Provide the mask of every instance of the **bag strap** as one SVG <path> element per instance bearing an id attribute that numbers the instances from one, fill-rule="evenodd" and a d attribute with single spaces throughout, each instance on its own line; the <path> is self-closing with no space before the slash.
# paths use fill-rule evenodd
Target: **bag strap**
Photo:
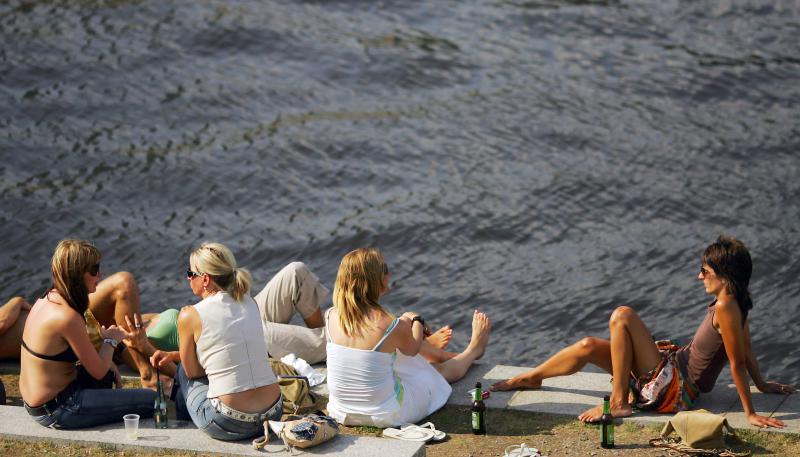
<path id="1" fill-rule="evenodd" d="M 659 438 L 650 439 L 649 444 L 654 447 L 669 449 L 677 452 L 682 455 L 695 456 L 699 456 L 711 454 L 721 457 L 748 457 L 753 453 L 749 450 L 738 453 L 730 449 L 726 449 L 722 448 L 718 449 L 702 449 L 692 448 L 684 444 L 659 437 Z"/>
<path id="2" fill-rule="evenodd" d="M 268 453 L 281 453 L 288 452 L 290 456 L 296 455 L 295 451 L 296 449 L 288 444 L 285 440 L 282 429 L 280 435 L 277 436 L 283 440 L 284 447 L 280 449 L 274 451 L 270 451 L 265 449 L 270 440 L 269 438 L 270 434 L 269 428 L 268 421 L 264 421 L 264 427 L 265 431 L 264 436 L 253 440 L 252 444 L 255 450 Z"/>

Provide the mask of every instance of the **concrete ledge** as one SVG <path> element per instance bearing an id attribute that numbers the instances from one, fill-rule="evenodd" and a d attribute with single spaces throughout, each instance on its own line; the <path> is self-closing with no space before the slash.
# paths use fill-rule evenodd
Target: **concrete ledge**
<path id="1" fill-rule="evenodd" d="M 214 440 L 195 428 L 192 423 L 183 421 L 170 421 L 170 429 L 155 429 L 152 419 L 141 420 L 138 441 L 126 440 L 122 419 L 117 423 L 86 430 L 61 431 L 43 427 L 35 423 L 23 408 L 11 406 L 0 406 L 0 437 L 25 441 L 39 441 L 44 440 L 61 444 L 66 443 L 100 446 L 121 450 L 132 449 L 154 452 L 166 449 L 212 454 L 246 456 L 292 456 L 276 438 L 262 451 L 255 450 L 249 441 L 235 442 L 225 442 Z M 394 456 L 425 457 L 425 447 L 423 443 L 394 440 L 381 438 L 346 435 L 340 435 L 327 443 L 304 451 L 312 455 L 342 455 L 355 457 Z"/>
<path id="2" fill-rule="evenodd" d="M 83 440 L 90 443 L 123 447 L 169 448 L 242 455 L 258 455 L 248 443 L 223 443 L 210 439 L 189 424 L 185 429 L 177 429 L 165 438 L 161 437 L 162 431 L 153 429 L 151 421 L 145 421 L 142 435 L 145 439 L 132 443 L 125 440 L 122 434 L 122 423 L 93 431 L 70 432 L 65 439 L 65 433 L 40 427 L 32 422 L 22 408 L 0 407 L 0 436 L 14 435 L 13 439 Z M 575 417 L 585 410 L 600 403 L 603 396 L 610 391 L 610 376 L 604 373 L 580 372 L 573 375 L 545 380 L 541 389 L 528 391 L 494 392 L 486 402 L 488 408 L 510 409 Z M 711 393 L 702 395 L 695 406 L 725 416 L 733 427 L 775 433 L 789 433 L 800 434 L 800 394 L 788 396 L 763 394 L 751 387 L 754 406 L 760 414 L 780 418 L 787 426 L 783 429 L 757 429 L 748 423 L 743 413 L 735 386 L 721 381 Z M 313 449 L 315 454 L 344 452 L 348 455 L 376 455 L 389 449 L 384 455 L 424 455 L 424 446 L 412 443 L 410 449 L 407 442 L 367 437 L 339 436 L 330 445 L 330 450 L 324 446 Z M 474 365 L 463 379 L 453 385 L 453 393 L 447 403 L 454 406 L 467 406 L 472 403 L 467 393 L 479 380 L 486 389 L 494 382 L 528 371 L 529 367 L 497 365 L 484 361 Z M 633 416 L 623 420 L 644 423 L 665 423 L 672 415 L 635 412 Z M 19 366 L 17 361 L 1 361 L 0 373 L 19 373 Z M 327 383 L 313 388 L 314 393 L 327 397 Z M 8 417 L 5 409 L 18 409 L 22 417 L 16 418 Z M 12 426 L 21 428 L 17 433 L 10 432 Z M 275 444 L 271 449 L 280 450 L 281 445 Z M 324 366 L 314 366 L 321 371 L 325 371 Z"/>
<path id="3" fill-rule="evenodd" d="M 580 372 L 572 375 L 544 380 L 542 389 L 525 391 L 493 392 L 485 404 L 490 408 L 519 410 L 543 413 L 576 416 L 582 412 L 602 402 L 602 397 L 610 392 L 610 375 L 604 373 Z M 794 394 L 790 396 L 760 393 L 752 386 L 751 390 L 754 406 L 759 414 L 777 417 L 785 423 L 785 429 L 759 429 L 749 424 L 744 414 L 734 385 L 718 384 L 712 392 L 700 396 L 696 406 L 726 417 L 731 425 L 736 428 L 766 431 L 776 433 L 800 433 L 800 395 Z M 469 406 L 472 401 L 466 393 L 479 381 L 486 389 L 493 383 L 529 371 L 529 367 L 511 366 L 476 363 L 463 379 L 453 385 L 453 393 L 448 401 L 450 405 Z M 651 423 L 666 423 L 672 415 L 637 412 L 623 421 Z"/>

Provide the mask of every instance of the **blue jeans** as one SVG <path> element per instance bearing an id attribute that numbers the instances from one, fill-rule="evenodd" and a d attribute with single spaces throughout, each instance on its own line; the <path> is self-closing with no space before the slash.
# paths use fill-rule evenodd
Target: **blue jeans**
<path id="1" fill-rule="evenodd" d="M 176 411 L 176 418 L 183 420 L 191 419 L 198 428 L 215 439 L 226 441 L 237 441 L 261 436 L 265 433 L 263 425 L 263 420 L 280 420 L 282 413 L 282 402 L 281 398 L 258 420 L 252 422 L 237 420 L 220 413 L 207 396 L 208 388 L 208 378 L 189 379 L 182 367 L 179 363 L 176 378 L 177 391 L 175 395 Z"/>
<path id="2" fill-rule="evenodd" d="M 122 417 L 127 414 L 138 414 L 142 417 L 152 417 L 156 392 L 146 389 L 83 389 L 75 381 L 58 395 L 65 400 L 58 407 L 46 414 L 32 417 L 40 425 L 56 429 L 78 429 L 116 422 L 122 423 Z"/>

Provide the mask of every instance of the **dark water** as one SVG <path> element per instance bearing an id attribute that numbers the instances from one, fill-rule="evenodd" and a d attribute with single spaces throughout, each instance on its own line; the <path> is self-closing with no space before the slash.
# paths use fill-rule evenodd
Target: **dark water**
<path id="1" fill-rule="evenodd" d="M 800 7 L 796 2 L 382 1 L 68 1 L 4 2 L 0 9 L 0 238 L 0 296 L 32 295 L 48 283 L 51 251 L 61 237 L 91 238 L 102 250 L 104 271 L 129 270 L 140 280 L 145 311 L 186 304 L 193 299 L 184 277 L 189 250 L 205 239 L 226 242 L 261 285 L 286 262 L 303 259 L 331 286 L 342 254 L 367 244 L 382 248 L 393 271 L 393 291 L 384 301 L 393 312 L 415 309 L 436 324 L 456 327 L 455 348 L 466 345 L 472 308 L 488 310 L 495 323 L 488 358 L 501 363 L 532 364 L 584 334 L 607 336 L 607 317 L 616 304 L 635 306 L 658 338 L 691 336 L 709 300 L 696 278 L 701 250 L 720 233 L 734 234 L 748 243 L 754 258 L 752 330 L 754 347 L 767 377 L 800 383 L 800 252 L 800 159 Z"/>

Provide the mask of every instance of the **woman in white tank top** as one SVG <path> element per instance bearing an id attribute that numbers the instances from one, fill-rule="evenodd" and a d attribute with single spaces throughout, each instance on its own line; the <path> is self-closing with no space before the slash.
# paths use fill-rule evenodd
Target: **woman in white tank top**
<path id="1" fill-rule="evenodd" d="M 341 262 L 333 292 L 333 308 L 329 311 L 327 357 L 329 397 L 328 409 L 332 417 L 347 425 L 395 426 L 419 421 L 442 407 L 451 393 L 450 383 L 462 378 L 473 361 L 483 355 L 489 336 L 491 323 L 485 314 L 477 311 L 473 313 L 472 338 L 466 350 L 441 363 L 429 363 L 420 354 L 427 328 L 422 317 L 409 311 L 397 319 L 381 307 L 378 299 L 389 290 L 389 271 L 380 252 L 376 249 L 358 249 L 347 254 Z"/>
<path id="2" fill-rule="evenodd" d="M 236 261 L 229 249 L 220 243 L 205 243 L 191 253 L 187 278 L 193 293 L 202 298 L 200 302 L 182 309 L 178 318 L 179 350 L 172 352 L 158 351 L 150 358 L 154 365 L 172 361 L 180 363 L 173 390 L 179 419 L 191 419 L 197 426 L 211 437 L 222 440 L 240 440 L 254 437 L 263 433 L 264 419 L 279 420 L 282 412 L 282 402 L 277 380 L 269 364 L 268 353 L 257 305 L 250 295 L 251 275 L 245 268 L 236 268 Z"/>

